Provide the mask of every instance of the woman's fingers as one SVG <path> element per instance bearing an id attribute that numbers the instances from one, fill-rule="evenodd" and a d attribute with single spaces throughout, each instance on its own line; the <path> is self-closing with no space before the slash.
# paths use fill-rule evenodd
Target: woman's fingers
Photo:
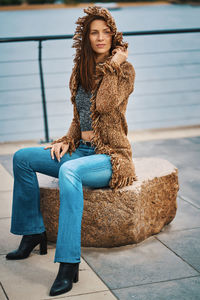
<path id="1" fill-rule="evenodd" d="M 54 159 L 55 157 L 56 156 L 59 161 L 59 155 L 57 154 L 61 151 L 59 150 L 60 148 L 60 143 L 55 143 L 57 144 L 52 145 L 51 150 L 51 158 Z"/>
<path id="2" fill-rule="evenodd" d="M 62 150 L 60 154 L 60 158 L 62 158 L 65 153 L 67 153 L 69 146 L 69 144 L 63 144 L 61 148 L 61 150 Z"/>
<path id="3" fill-rule="evenodd" d="M 54 147 L 52 147 L 51 150 L 51 158 L 54 159 Z"/>
<path id="4" fill-rule="evenodd" d="M 56 157 L 59 162 L 60 162 L 60 156 L 61 144 L 59 143 L 57 144 L 55 144 L 55 151 L 54 149 L 55 155 Z"/>
<path id="5" fill-rule="evenodd" d="M 51 158 L 54 159 L 56 155 L 57 160 L 60 162 L 60 158 L 62 158 L 65 153 L 67 153 L 69 146 L 69 144 L 63 144 L 62 142 L 60 143 L 56 143 L 52 145 L 47 146 L 43 149 L 51 149 Z"/>
<path id="6" fill-rule="evenodd" d="M 119 50 L 121 49 L 118 47 L 116 47 L 112 52 L 112 54 L 116 54 L 118 51 Z"/>
<path id="7" fill-rule="evenodd" d="M 49 145 L 43 148 L 45 149 L 45 150 L 53 147 L 51 146 L 53 145 Z"/>
<path id="8" fill-rule="evenodd" d="M 49 145 L 43 148 L 46 149 L 44 150 L 51 149 L 50 154 L 51 154 L 51 158 L 54 159 L 54 145 Z"/>
<path id="9" fill-rule="evenodd" d="M 115 53 L 112 59 L 110 60 L 113 61 L 114 61 L 118 63 L 119 65 L 125 61 L 126 61 L 126 60 L 128 56 L 128 51 L 127 49 L 125 50 L 121 48 L 117 48 L 113 51 L 115 51 Z"/>
<path id="10" fill-rule="evenodd" d="M 113 53 L 115 58 L 113 59 L 115 60 L 120 64 L 125 61 L 128 57 L 128 49 L 124 49 L 123 47 L 119 46 L 118 46 L 111 52 Z"/>
<path id="11" fill-rule="evenodd" d="M 128 49 L 125 50 L 121 48 L 119 48 L 118 51 L 119 53 L 126 56 L 127 58 L 128 54 Z"/>

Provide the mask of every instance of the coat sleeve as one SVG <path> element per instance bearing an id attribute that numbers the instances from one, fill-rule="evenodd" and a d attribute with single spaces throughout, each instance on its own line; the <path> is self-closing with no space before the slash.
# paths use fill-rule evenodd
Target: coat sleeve
<path id="1" fill-rule="evenodd" d="M 69 150 L 70 156 L 74 150 L 75 152 L 76 147 L 75 147 L 77 142 L 80 140 L 81 136 L 80 124 L 77 111 L 75 104 L 74 105 L 73 111 L 74 113 L 73 118 L 70 126 L 66 135 L 52 142 L 52 144 L 53 144 L 57 143 L 62 142 L 65 144 L 69 144 Z"/>
<path id="2" fill-rule="evenodd" d="M 135 70 L 131 63 L 127 62 L 123 64 L 119 65 L 114 62 L 109 62 L 104 65 L 103 70 L 104 75 L 101 83 L 98 89 L 96 99 L 96 110 L 100 113 L 108 112 L 120 105 L 123 100 L 128 98 L 128 96 L 132 93 L 134 89 L 135 75 Z"/>

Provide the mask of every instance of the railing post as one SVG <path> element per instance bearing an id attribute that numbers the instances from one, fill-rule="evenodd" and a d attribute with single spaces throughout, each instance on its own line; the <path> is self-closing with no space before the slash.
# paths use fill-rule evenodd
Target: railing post
<path id="1" fill-rule="evenodd" d="M 49 142 L 50 141 L 49 139 L 48 122 L 47 117 L 46 100 L 45 93 L 44 80 L 43 76 L 42 61 L 42 40 L 39 40 L 39 53 L 38 57 L 39 65 L 40 76 L 41 90 L 42 97 L 43 113 L 44 124 L 45 134 L 45 140 L 41 140 L 41 143 Z"/>

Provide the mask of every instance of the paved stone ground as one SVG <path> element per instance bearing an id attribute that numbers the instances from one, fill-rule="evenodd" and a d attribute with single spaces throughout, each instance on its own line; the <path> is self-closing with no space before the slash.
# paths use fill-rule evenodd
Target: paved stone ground
<path id="1" fill-rule="evenodd" d="M 163 134 L 163 139 L 140 141 L 132 143 L 134 157 L 160 157 L 168 160 L 178 168 L 180 189 L 178 195 L 178 207 L 175 219 L 159 233 L 138 244 L 109 249 L 103 248 L 99 249 L 82 247 L 82 260 L 80 268 L 80 279 L 69 293 L 54 298 L 80 300 L 116 299 L 125 300 L 174 300 L 179 299 L 196 300 L 200 299 L 200 183 L 200 135 L 192 137 L 166 139 Z M 0 192 L 1 196 L 0 201 L 1 208 L 0 213 L 0 279 L 1 283 L 0 290 L 0 299 L 20 300 L 27 299 L 32 300 L 55 299 L 47 295 L 57 272 L 58 264 L 53 263 L 55 244 L 48 244 L 48 255 L 40 256 L 36 248 L 27 260 L 10 262 L 5 260 L 5 254 L 18 246 L 21 237 L 13 235 L 9 232 L 11 210 L 12 188 L 13 181 L 12 174 L 12 150 L 18 146 L 7 145 L 8 153 L 3 145 L 0 157 Z"/>

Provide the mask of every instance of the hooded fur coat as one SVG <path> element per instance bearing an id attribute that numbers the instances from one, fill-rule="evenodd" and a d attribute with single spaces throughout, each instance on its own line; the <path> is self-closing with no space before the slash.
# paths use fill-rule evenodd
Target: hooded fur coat
<path id="1" fill-rule="evenodd" d="M 125 116 L 129 95 L 133 92 L 134 88 L 135 74 L 134 68 L 130 62 L 126 61 L 120 64 L 111 61 L 113 54 L 106 58 L 104 62 L 97 63 L 95 77 L 95 87 L 91 92 L 92 96 L 90 100 L 92 105 L 90 107 L 94 137 L 92 141 L 95 147 L 96 154 L 102 153 L 107 154 L 111 157 L 112 169 L 112 176 L 108 186 L 114 191 L 119 188 L 130 185 L 137 180 L 135 169 L 132 158 L 132 151 L 130 143 L 127 137 L 128 128 Z M 74 40 L 72 47 L 76 48 L 76 54 L 74 60 L 74 65 L 70 79 L 69 86 L 71 93 L 71 101 L 73 105 L 73 119 L 66 135 L 59 139 L 55 140 L 52 144 L 59 142 L 69 143 L 69 147 L 68 151 L 71 155 L 79 145 L 81 137 L 80 122 L 75 100 L 79 82 L 79 60 L 84 23 L 90 14 L 94 15 L 103 16 L 107 24 L 114 33 L 114 38 L 113 42 L 115 47 L 120 46 L 127 50 L 128 43 L 122 41 L 122 33 L 118 32 L 113 18 L 107 9 L 97 6 L 90 6 L 83 11 L 88 15 L 78 18 L 76 24 L 78 24 L 73 38 Z"/>

